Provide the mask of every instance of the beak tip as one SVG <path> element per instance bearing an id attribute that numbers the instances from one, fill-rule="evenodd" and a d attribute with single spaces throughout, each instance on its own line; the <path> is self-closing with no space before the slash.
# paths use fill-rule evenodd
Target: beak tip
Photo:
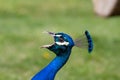
<path id="1" fill-rule="evenodd" d="M 45 46 L 40 46 L 40 48 L 48 48 Z"/>
<path id="2" fill-rule="evenodd" d="M 53 36 L 55 36 L 55 33 L 47 31 L 47 33 Z"/>
<path id="3" fill-rule="evenodd" d="M 52 46 L 53 45 L 44 45 L 39 48 L 48 48 Z"/>
<path id="4" fill-rule="evenodd" d="M 49 31 L 45 31 L 42 33 L 46 33 L 52 36 L 55 36 L 55 33 Z"/>

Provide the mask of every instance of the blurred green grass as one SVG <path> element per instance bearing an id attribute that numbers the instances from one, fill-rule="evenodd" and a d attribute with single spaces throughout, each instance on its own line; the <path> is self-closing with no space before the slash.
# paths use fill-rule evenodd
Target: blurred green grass
<path id="1" fill-rule="evenodd" d="M 53 53 L 45 49 L 40 49 L 40 46 L 52 42 L 52 38 L 49 40 L 50 37 L 48 35 L 41 33 L 46 30 L 56 32 L 62 32 L 60 31 L 70 34 L 74 39 L 76 38 L 84 32 L 84 30 L 89 30 L 93 37 L 94 43 L 94 49 L 93 54 L 89 55 L 86 50 L 84 50 L 77 48 L 73 48 L 73 50 L 70 58 L 67 64 L 60 71 L 56 76 L 56 80 L 88 80 L 86 79 L 93 80 L 120 80 L 120 73 L 119 75 L 120 69 L 120 53 L 119 55 L 120 49 L 120 36 L 119 38 L 120 30 L 120 17 L 114 17 L 106 19 L 98 17 L 94 14 L 92 8 L 92 4 L 90 0 L 65 0 L 67 1 L 61 0 L 8 0 L 0 0 L 0 80 L 27 80 L 31 79 L 32 76 L 41 69 L 52 60 L 55 56 Z M 49 53 L 50 58 L 46 58 L 44 55 L 46 54 Z"/>

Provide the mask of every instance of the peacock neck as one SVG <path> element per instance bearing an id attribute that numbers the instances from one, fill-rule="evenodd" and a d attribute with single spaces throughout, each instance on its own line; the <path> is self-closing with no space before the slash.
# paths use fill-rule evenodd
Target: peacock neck
<path id="1" fill-rule="evenodd" d="M 57 56 L 54 58 L 48 66 L 49 67 L 51 67 L 54 71 L 56 73 L 62 68 L 69 58 L 71 51 L 70 51 L 66 53 L 60 53 L 63 54 L 63 55 Z M 64 55 L 64 54 L 65 54 L 66 55 Z"/>
<path id="2" fill-rule="evenodd" d="M 63 55 L 59 55 L 54 58 L 47 66 L 35 75 L 32 79 L 33 80 L 54 80 L 56 73 L 62 68 L 69 58 L 70 54 L 71 54 L 71 50 L 68 51 L 63 53 L 60 53 Z"/>

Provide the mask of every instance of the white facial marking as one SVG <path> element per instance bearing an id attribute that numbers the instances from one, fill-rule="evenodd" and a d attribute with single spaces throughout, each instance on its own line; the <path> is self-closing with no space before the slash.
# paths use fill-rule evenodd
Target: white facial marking
<path id="1" fill-rule="evenodd" d="M 54 35 L 57 37 L 61 37 L 63 35 Z"/>
<path id="2" fill-rule="evenodd" d="M 67 45 L 65 46 L 69 45 L 69 42 L 64 42 L 66 41 L 62 42 L 55 42 L 56 44 L 61 45 Z"/>

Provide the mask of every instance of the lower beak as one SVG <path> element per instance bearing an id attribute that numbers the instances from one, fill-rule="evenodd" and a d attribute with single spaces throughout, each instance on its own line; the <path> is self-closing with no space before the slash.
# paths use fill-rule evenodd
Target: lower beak
<path id="1" fill-rule="evenodd" d="M 51 45 L 44 45 L 40 47 L 42 48 L 48 48 L 52 46 L 54 44 L 49 44 Z"/>

